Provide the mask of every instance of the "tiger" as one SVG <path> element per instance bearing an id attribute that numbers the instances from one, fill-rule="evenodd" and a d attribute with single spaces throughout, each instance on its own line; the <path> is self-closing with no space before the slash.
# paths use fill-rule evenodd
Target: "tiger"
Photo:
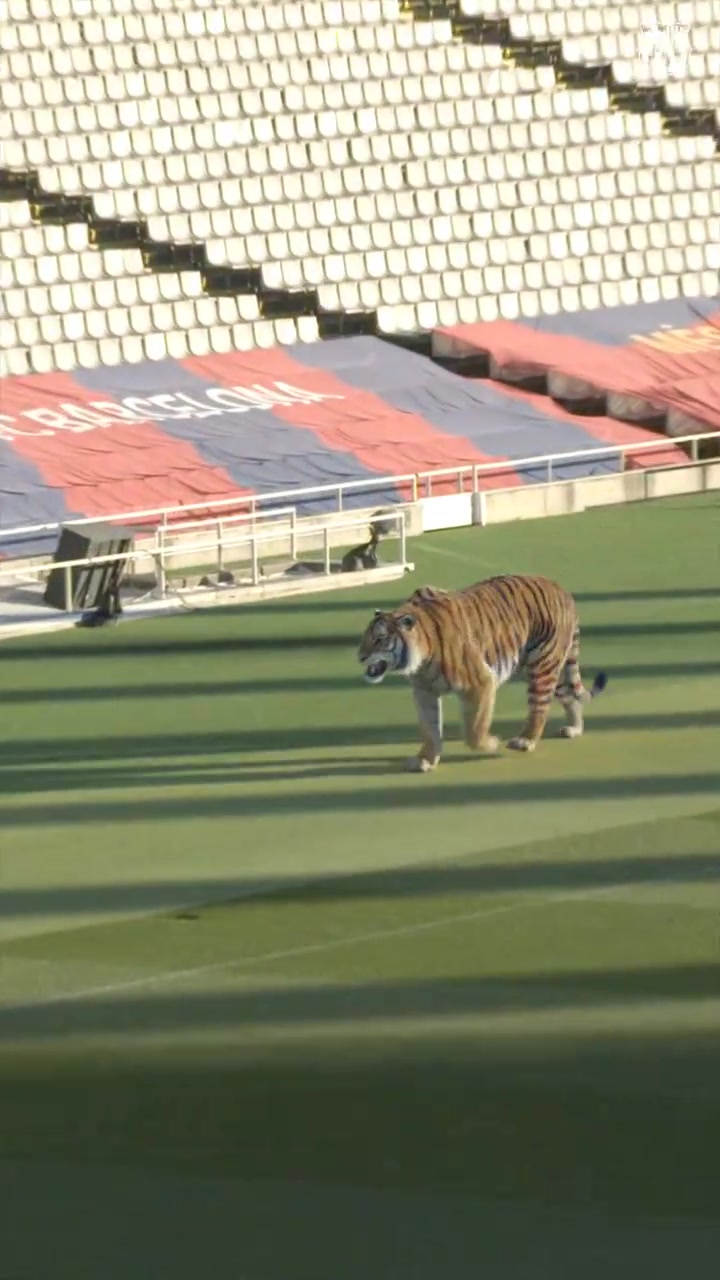
<path id="1" fill-rule="evenodd" d="M 409 771 L 426 774 L 438 766 L 443 748 L 442 697 L 450 692 L 458 696 L 461 705 L 465 742 L 472 750 L 495 755 L 500 741 L 491 733 L 497 689 L 517 673 L 525 672 L 528 684 L 528 712 L 524 726 L 506 745 L 515 751 L 533 752 L 544 733 L 553 697 L 560 701 L 566 717 L 559 736 L 570 740 L 581 736 L 584 729 L 583 705 L 605 689 L 608 676 L 600 671 L 590 690 L 584 688 L 579 667 L 580 629 L 575 597 L 557 583 L 543 576 L 509 574 L 491 577 L 454 592 L 432 587 L 420 587 L 401 606 L 389 611 L 376 610 L 360 641 L 357 656 L 368 684 L 380 684 L 389 673 L 403 674 L 410 680 L 422 737 L 420 751 L 406 762 Z"/>

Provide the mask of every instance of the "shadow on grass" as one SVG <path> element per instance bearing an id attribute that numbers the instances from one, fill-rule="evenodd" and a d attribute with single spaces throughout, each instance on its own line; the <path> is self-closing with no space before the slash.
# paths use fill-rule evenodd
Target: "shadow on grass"
<path id="1" fill-rule="evenodd" d="M 718 599 L 719 593 L 717 586 L 698 587 L 694 588 L 681 585 L 658 588 L 625 589 L 614 591 L 574 591 L 573 595 L 578 604 L 591 603 L 638 602 L 658 600 L 699 599 Z M 300 606 L 303 612 L 325 614 L 367 610 L 372 607 L 371 599 L 374 595 L 368 586 L 333 597 L 327 596 L 323 599 L 303 600 Z M 297 615 L 298 601 L 281 600 L 264 602 L 258 606 L 258 613 Z M 377 589 L 377 595 L 402 599 L 401 584 L 395 583 L 392 592 L 387 585 Z"/>
<path id="2" fill-rule="evenodd" d="M 303 613 L 324 615 L 328 614 L 371 610 L 375 594 L 384 598 L 403 599 L 402 584 L 398 582 L 391 585 L 386 584 L 380 585 L 373 591 L 371 586 L 352 589 L 335 596 L 325 595 L 322 599 L 284 600 L 268 601 L 256 606 L 258 614 L 297 616 L 299 608 Z M 573 595 L 578 604 L 587 603 L 637 602 L 658 600 L 699 599 L 718 599 L 719 593 L 717 586 L 698 587 L 694 588 L 681 585 L 656 588 L 625 589 L 616 591 L 574 591 Z"/>
<path id="3" fill-rule="evenodd" d="M 240 974 L 246 969 L 251 983 L 253 970 L 269 962 L 260 956 L 253 966 L 251 955 L 244 963 L 242 955 L 226 963 L 190 966 L 186 973 L 207 974 L 211 988 L 196 994 L 162 989 L 162 970 L 158 970 L 158 989 L 139 987 L 126 993 L 109 989 L 96 998 L 0 1010 L 2 1033 L 16 1043 L 67 1036 L 139 1035 L 265 1027 L 363 1023 L 380 1020 L 471 1017 L 513 1013 L 541 1013 L 551 1010 L 625 1009 L 659 1000 L 692 1002 L 720 998 L 720 963 L 665 965 L 633 969 L 524 973 L 490 976 L 324 983 L 319 981 L 306 985 L 297 980 L 287 987 L 282 972 L 274 981 L 272 968 L 266 972 L 261 987 L 248 990 L 212 990 L 213 976 Z M 342 950 L 342 943 L 328 948 L 326 965 L 331 971 Z M 406 935 L 406 948 L 412 945 L 412 927 Z M 414 945 L 427 947 L 427 936 L 418 931 L 423 940 Z M 304 947 L 297 948 L 297 959 L 301 965 Z M 285 959 L 293 959 L 292 948 Z"/>
<path id="4" fill-rule="evenodd" d="M 477 902 L 477 895 L 592 893 L 597 890 L 695 884 L 716 886 L 720 881 L 720 850 L 705 852 L 678 847 L 678 835 L 662 823 L 632 828 L 632 852 L 613 853 L 613 836 L 607 832 L 582 839 L 584 857 L 550 857 L 547 841 L 529 849 L 510 849 L 506 860 L 477 862 L 466 859 L 331 876 L 264 876 L 242 874 L 232 877 L 148 880 L 137 883 L 54 885 L 21 889 L 6 887 L 0 897 L 0 918 L 15 919 L 31 915 L 131 912 L 173 911 L 178 903 L 194 902 L 193 917 L 211 920 L 215 911 L 252 912 L 269 904 L 323 904 L 412 899 L 470 898 L 470 910 Z M 628 849 L 627 829 L 618 847 Z M 478 909 L 480 914 L 489 908 L 486 900 Z M 713 821 L 712 815 L 700 815 L 701 821 Z"/>
<path id="5" fill-rule="evenodd" d="M 148 638 L 142 626 L 135 630 L 126 627 L 76 632 L 71 642 L 48 637 L 44 640 L 29 640 L 23 643 L 7 641 L 2 644 L 3 665 L 36 660 L 85 662 L 88 658 L 146 657 L 155 658 L 195 655 L 199 657 L 236 657 L 240 660 L 244 654 L 269 657 L 300 652 L 345 654 L 349 664 L 356 665 L 355 655 L 364 624 L 360 619 L 356 628 L 327 632 L 320 630 L 278 635 L 277 627 L 266 632 L 258 632 L 256 618 L 249 622 L 242 618 L 236 630 L 222 635 L 188 635 L 185 630 L 178 634 L 169 629 L 159 638 Z M 678 636 L 713 635 L 720 632 L 720 621 L 710 620 L 689 621 L 683 623 L 661 622 L 604 624 L 585 624 L 583 631 L 586 653 L 588 642 L 646 636 Z M 688 674 L 688 667 L 708 673 L 720 672 L 720 660 L 707 662 L 649 663 L 631 664 L 631 669 L 650 675 Z"/>
<path id="6" fill-rule="evenodd" d="M 111 1051 L 63 1053 L 52 1044 L 6 1054 L 0 1070 L 0 1115 L 4 1159 L 61 1161 L 99 1171 L 113 1165 L 137 1171 L 242 1179 L 276 1200 L 276 1220 L 242 1229 L 242 1274 L 296 1280 L 326 1279 L 437 1280 L 445 1275 L 519 1280 L 649 1274 L 669 1280 L 668 1250 L 694 1280 L 709 1280 L 717 1261 L 718 1226 L 716 1155 L 720 1141 L 720 1108 L 716 1088 L 720 1064 L 720 1034 L 684 1031 L 679 1043 L 672 1026 L 663 1034 L 597 1029 L 592 1036 L 520 1033 L 516 1037 L 487 1035 L 482 1023 L 464 1035 L 436 1021 L 432 1038 L 407 1020 L 403 1037 L 377 1033 L 343 1040 L 344 1013 L 329 1040 L 308 1032 L 273 1048 L 270 1040 L 235 1037 L 216 1003 L 205 1010 L 219 1019 L 216 1041 L 192 1043 L 192 1005 L 177 996 L 173 1025 L 188 1033 L 164 1048 Z M 280 1211 L 292 1188 L 303 1204 L 311 1187 L 377 1189 L 391 1198 L 380 1234 L 372 1233 L 365 1212 L 356 1223 L 360 1253 L 333 1271 L 332 1260 L 346 1259 L 347 1239 L 333 1212 L 312 1218 L 314 1230 L 294 1264 L 288 1251 L 297 1240 L 299 1215 Z M 577 1268 L 558 1269 L 553 1247 L 533 1248 L 533 1210 L 592 1210 L 593 1217 L 579 1225 L 566 1216 L 564 1229 L 576 1232 Z M 628 1241 L 611 1243 L 613 1230 L 640 1224 L 647 1214 L 666 1219 L 647 1223 L 641 1258 L 660 1265 L 636 1272 L 638 1243 L 628 1256 Z M 423 1257 L 410 1250 L 410 1239 L 423 1241 L 428 1215 L 444 1223 L 440 1238 Z M 457 1239 L 449 1197 L 480 1197 Z M 394 1194 L 426 1193 L 425 1213 L 415 1204 L 412 1233 Z M 94 1200 L 102 1197 L 103 1176 L 90 1191 L 82 1236 L 92 1231 Z M 141 1017 L 163 1026 L 163 1001 L 151 999 Z M 123 1222 L 122 1258 L 127 1262 L 135 1237 Z M 669 1229 L 683 1218 L 681 1241 Z M 437 991 L 436 1014 L 449 992 Z M 432 983 L 418 1007 L 429 1006 Z M 708 1250 L 711 1223 L 716 1251 Z M 102 1024 L 103 1008 L 92 1009 Z"/>
<path id="7" fill-rule="evenodd" d="M 573 778 L 571 787 L 566 779 L 499 781 L 493 775 L 492 759 L 485 770 L 478 769 L 477 782 L 434 785 L 435 778 L 408 775 L 375 787 L 311 790 L 269 791 L 265 796 L 241 790 L 210 795 L 186 795 L 189 787 L 208 784 L 201 771 L 174 780 L 175 795 L 150 798 L 134 796 L 130 805 L 126 797 L 109 800 L 71 799 L 46 803 L 4 802 L 0 810 L 0 820 L 5 829 L 13 828 L 74 825 L 80 822 L 118 823 L 128 827 L 138 822 L 256 817 L 289 817 L 330 814 L 337 815 L 374 810 L 380 813 L 406 809 L 411 804 L 414 815 L 423 810 L 452 810 L 464 805 L 496 806 L 543 802 L 558 804 L 583 800 L 651 799 L 661 796 L 718 796 L 718 771 L 673 776 L 631 775 L 620 778 Z M 314 775 L 312 769 L 291 779 L 287 770 L 262 770 L 264 782 L 301 782 Z M 330 777 L 327 766 L 315 774 L 318 781 Z M 253 781 L 260 782 L 260 771 Z"/>
<path id="8" fill-rule="evenodd" d="M 713 620 L 686 620 L 682 622 L 661 621 L 634 622 L 611 624 L 589 623 L 583 627 L 583 636 L 586 641 L 604 638 L 623 638 L 635 636 L 675 636 L 679 638 L 706 634 L 713 635 L 720 634 L 720 619 Z"/>
<path id="9" fill-rule="evenodd" d="M 237 678 L 221 680 L 205 680 L 199 672 L 197 680 L 163 681 L 159 675 L 157 681 L 113 685 L 105 684 L 70 687 L 63 685 L 25 689 L 14 687 L 0 691 L 0 700 L 4 706 L 16 706 L 59 703 L 83 703 L 137 700 L 145 702 L 149 700 L 245 697 L 267 694 L 298 693 L 317 693 L 363 689 L 360 667 L 357 664 L 355 673 L 347 676 L 323 675 L 260 677 L 239 670 Z"/>
<path id="10" fill-rule="evenodd" d="M 382 773 L 384 766 L 416 749 L 419 728 L 411 719 L 406 724 L 314 725 L 267 729 L 256 727 L 220 732 L 120 735 L 94 739 L 80 738 L 0 740 L 0 791 L 51 789 L 55 786 L 93 786 L 121 785 L 134 771 L 140 779 L 160 780 L 182 770 L 184 783 L 218 775 L 212 771 L 224 769 L 229 777 L 270 776 L 268 771 L 275 767 L 275 781 L 302 772 L 304 776 L 330 777 L 335 774 L 361 775 L 364 766 L 375 766 L 375 772 Z M 599 708 L 587 716 L 587 736 L 634 732 L 669 732 L 720 727 L 720 708 L 688 712 L 612 715 Z M 446 738 L 447 765 L 489 760 L 468 751 L 461 743 L 459 727 L 450 725 Z M 554 714 L 539 750 L 575 752 L 583 747 L 557 739 L 562 717 Z M 354 750 L 373 747 L 376 751 L 363 757 L 352 756 L 346 760 L 308 757 L 307 751 Z M 503 742 L 517 731 L 523 713 L 520 707 L 516 718 L 498 718 L 493 726 Z M 305 754 L 279 762 L 243 761 L 241 756 L 291 751 Z M 92 766 L 81 778 L 71 766 Z M 43 772 L 27 773 L 29 766 L 43 766 Z M 513 752 L 501 751 L 501 757 L 514 758 Z M 233 757 L 216 763 L 212 757 Z"/>
<path id="11" fill-rule="evenodd" d="M 223 636 L 210 635 L 191 637 L 174 635 L 171 628 L 160 638 L 149 639 L 143 636 L 143 628 L 133 631 L 128 628 L 76 631 L 73 642 L 57 641 L 51 636 L 44 640 L 30 640 L 24 643 L 3 642 L 2 653 L 4 662 L 27 661 L 34 654 L 49 659 L 83 659 L 90 653 L 94 657 L 105 654 L 109 657 L 179 655 L 187 653 L 202 655 L 228 655 L 285 653 L 300 650 L 356 650 L 360 634 L 345 632 L 298 634 L 256 634 L 254 623 L 239 618 L 237 631 Z"/>
<path id="12" fill-rule="evenodd" d="M 572 594 L 578 603 L 640 602 L 656 600 L 701 599 L 720 599 L 720 593 L 717 586 L 699 587 L 695 588 L 683 586 L 669 586 L 661 588 L 643 588 L 612 591 L 577 591 Z"/>
<path id="13" fill-rule="evenodd" d="M 361 692 L 370 697 L 384 696 L 385 692 L 369 691 L 363 683 L 359 665 L 348 660 L 347 675 L 321 674 L 267 676 L 239 670 L 236 677 L 219 680 L 205 679 L 199 672 L 197 680 L 163 680 L 161 674 L 153 681 L 71 685 L 64 683 L 47 686 L 24 688 L 16 685 L 0 690 L 0 700 L 3 706 L 22 706 L 138 700 L 173 700 L 207 698 L 246 698 L 260 695 L 344 692 Z M 720 673 L 720 662 L 692 664 L 624 664 L 617 670 L 609 669 L 613 685 L 619 680 L 636 680 L 644 678 L 713 675 L 715 666 Z M 584 674 L 585 682 L 591 682 L 593 672 L 600 662 L 586 664 Z M 396 679 L 391 686 L 396 693 L 403 691 L 410 698 L 410 690 Z M 654 717 L 639 715 L 636 719 L 648 721 Z M 660 727 L 665 718 L 660 714 L 657 718 Z M 630 717 L 619 717 L 625 724 Z"/>

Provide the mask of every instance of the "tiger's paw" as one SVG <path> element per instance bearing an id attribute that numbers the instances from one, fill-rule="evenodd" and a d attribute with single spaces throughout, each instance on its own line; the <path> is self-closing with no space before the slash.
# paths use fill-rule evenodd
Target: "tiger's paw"
<path id="1" fill-rule="evenodd" d="M 508 748 L 518 751 L 529 752 L 535 750 L 536 744 L 535 742 L 527 738 L 521 736 L 517 736 L 508 741 Z"/>
<path id="2" fill-rule="evenodd" d="M 406 770 L 410 772 L 424 774 L 432 771 L 437 766 L 437 761 L 432 762 L 421 756 L 413 756 L 408 759 L 406 763 Z"/>
<path id="3" fill-rule="evenodd" d="M 499 739 L 494 736 L 489 736 L 478 744 L 478 750 L 486 754 L 494 754 L 498 752 L 500 745 Z"/>
<path id="4" fill-rule="evenodd" d="M 581 727 L 566 724 L 560 728 L 558 736 L 565 739 L 574 739 L 582 736 L 583 730 Z"/>

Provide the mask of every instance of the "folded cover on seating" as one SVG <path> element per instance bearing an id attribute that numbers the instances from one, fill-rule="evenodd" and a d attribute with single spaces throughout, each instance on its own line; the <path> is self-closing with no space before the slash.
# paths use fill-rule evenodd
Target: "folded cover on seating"
<path id="1" fill-rule="evenodd" d="M 520 467 L 520 460 L 545 454 L 586 450 L 608 442 L 593 420 L 560 415 L 536 399 L 519 397 L 497 384 L 464 378 L 377 338 L 359 337 L 284 348 L 116 366 L 76 372 L 5 378 L 0 384 L 0 535 L 15 526 L 64 521 L 82 516 L 105 517 L 178 504 L 208 503 L 230 497 L 369 480 L 467 464 L 497 469 L 481 473 L 484 487 L 538 482 L 546 476 L 544 466 Z M 410 482 L 384 485 L 372 494 L 348 492 L 345 506 L 389 503 L 410 497 Z M 619 468 L 617 456 L 573 461 L 556 470 L 557 476 L 581 476 Z M 318 512 L 336 504 L 335 496 L 295 501 L 300 509 Z M 629 427 L 612 444 L 650 437 Z M 455 491 L 455 477 L 433 485 L 434 494 Z M 2 552 L 11 550 L 5 537 Z"/>

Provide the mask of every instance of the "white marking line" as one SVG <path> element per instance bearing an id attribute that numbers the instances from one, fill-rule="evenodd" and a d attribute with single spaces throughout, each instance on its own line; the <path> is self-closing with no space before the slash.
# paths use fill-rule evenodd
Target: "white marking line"
<path id="1" fill-rule="evenodd" d="M 448 916 L 404 926 L 367 932 L 349 937 L 253 955 L 197 967 L 160 973 L 122 982 L 104 985 L 12 1005 L 0 1006 L 0 1019 L 6 1015 L 145 989 L 240 969 L 330 952 L 359 945 L 371 944 L 406 937 L 498 916 L 551 906 L 558 903 L 583 900 L 617 892 L 621 886 L 613 885 L 591 890 L 553 894 L 496 907 Z"/>
<path id="2" fill-rule="evenodd" d="M 439 546 L 435 543 L 429 542 L 423 537 L 423 551 L 433 554 L 455 559 L 467 563 L 471 563 L 479 567 L 488 568 L 495 568 L 496 566 L 491 562 L 483 560 L 477 559 L 474 555 L 462 553 L 443 547 Z"/>

